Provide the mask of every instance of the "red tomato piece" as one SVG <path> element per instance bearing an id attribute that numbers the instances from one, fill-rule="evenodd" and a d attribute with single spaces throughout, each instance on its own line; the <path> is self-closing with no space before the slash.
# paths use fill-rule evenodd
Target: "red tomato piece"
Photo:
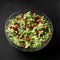
<path id="1" fill-rule="evenodd" d="M 10 26 L 11 29 L 14 29 L 14 26 Z"/>
<path id="2" fill-rule="evenodd" d="M 41 21 L 40 19 L 40 23 L 43 23 L 42 19 Z"/>
<path id="3" fill-rule="evenodd" d="M 26 48 L 30 48 L 30 46 L 29 46 Z"/>
<path id="4" fill-rule="evenodd" d="M 16 23 L 14 26 L 14 30 L 17 30 L 18 29 L 18 25 Z"/>
<path id="5" fill-rule="evenodd" d="M 28 26 L 28 28 L 33 29 L 35 27 L 33 26 Z"/>
<path id="6" fill-rule="evenodd" d="M 38 23 L 43 23 L 43 20 L 42 22 L 39 18 L 38 20 L 35 20 L 35 23 L 40 24 Z"/>
<path id="7" fill-rule="evenodd" d="M 20 20 L 22 18 L 18 18 L 17 16 L 16 20 Z"/>
<path id="8" fill-rule="evenodd" d="M 16 23 L 14 26 L 10 26 L 10 28 L 15 30 L 15 32 L 18 28 L 18 25 Z"/>
<path id="9" fill-rule="evenodd" d="M 39 31 L 39 30 L 36 30 L 36 34 L 38 37 Z"/>
<path id="10" fill-rule="evenodd" d="M 28 35 L 26 37 L 26 41 L 29 42 L 30 42 L 30 39 Z"/>
<path id="11" fill-rule="evenodd" d="M 35 17 L 35 21 L 36 20 L 40 19 L 40 16 L 36 16 L 38 17 Z"/>
<path id="12" fill-rule="evenodd" d="M 24 37 L 21 35 L 20 34 L 19 39 L 22 39 Z"/>
<path id="13" fill-rule="evenodd" d="M 21 42 L 20 45 L 20 47 L 24 47 L 24 43 Z"/>
<path id="14" fill-rule="evenodd" d="M 40 21 L 39 19 L 34 21 L 37 23 L 38 25 Z"/>

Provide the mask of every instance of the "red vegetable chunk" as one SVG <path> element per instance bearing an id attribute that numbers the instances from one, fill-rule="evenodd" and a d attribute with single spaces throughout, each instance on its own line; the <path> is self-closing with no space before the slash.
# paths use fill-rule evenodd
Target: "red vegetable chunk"
<path id="1" fill-rule="evenodd" d="M 40 21 L 39 19 L 34 21 L 37 23 L 38 25 Z"/>
<path id="2" fill-rule="evenodd" d="M 22 39 L 24 37 L 21 35 L 20 34 L 19 39 Z"/>
<path id="3" fill-rule="evenodd" d="M 30 46 L 29 46 L 26 48 L 30 48 Z"/>
<path id="4" fill-rule="evenodd" d="M 33 29 L 34 27 L 35 26 L 30 26 L 29 24 L 28 28 Z"/>
<path id="5" fill-rule="evenodd" d="M 20 47 L 24 47 L 24 43 L 21 42 L 20 45 Z"/>
<path id="6" fill-rule="evenodd" d="M 10 26 L 11 29 L 14 29 L 14 26 Z"/>
<path id="7" fill-rule="evenodd" d="M 39 30 L 36 30 L 36 34 L 38 37 L 39 31 Z"/>
<path id="8" fill-rule="evenodd" d="M 28 35 L 26 37 L 26 41 L 29 42 L 30 42 L 30 39 Z"/>
<path id="9" fill-rule="evenodd" d="M 16 20 L 21 20 L 21 18 L 16 18 Z"/>
<path id="10" fill-rule="evenodd" d="M 36 20 L 40 19 L 40 16 L 36 16 L 38 17 L 35 17 L 35 21 Z"/>
<path id="11" fill-rule="evenodd" d="M 14 25 L 14 30 L 17 30 L 18 29 L 18 25 L 16 25 L 18 24 Z"/>
<path id="12" fill-rule="evenodd" d="M 16 31 L 18 30 L 18 25 L 16 23 L 14 26 L 10 26 L 10 28 Z"/>

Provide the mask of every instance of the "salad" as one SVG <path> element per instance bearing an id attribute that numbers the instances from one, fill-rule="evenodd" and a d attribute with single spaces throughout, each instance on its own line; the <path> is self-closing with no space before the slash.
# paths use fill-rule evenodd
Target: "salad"
<path id="1" fill-rule="evenodd" d="M 44 17 L 46 16 L 41 16 L 37 14 L 30 11 L 27 11 L 29 12 L 19 14 L 19 15 L 12 19 L 8 20 L 8 22 L 6 24 L 6 29 L 5 30 L 8 37 L 11 42 L 17 46 L 21 48 L 37 48 L 42 46 L 47 43 L 47 42 L 49 39 L 51 35 L 51 27 L 48 20 Z"/>

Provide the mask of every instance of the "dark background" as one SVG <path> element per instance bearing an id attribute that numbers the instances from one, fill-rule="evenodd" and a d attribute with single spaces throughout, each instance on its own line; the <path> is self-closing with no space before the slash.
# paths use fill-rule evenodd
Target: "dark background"
<path id="1" fill-rule="evenodd" d="M 33 59 L 38 60 L 60 60 L 60 0 L 0 0 L 0 60 L 35 60 Z M 37 52 L 29 53 L 25 53 L 17 50 L 11 46 L 8 42 L 4 33 L 4 25 L 7 19 L 10 15 L 11 14 L 16 11 L 22 9 L 27 9 L 25 8 L 34 9 L 36 10 L 37 9 L 43 12 L 50 17 L 51 20 L 53 24 L 54 29 L 54 33 L 52 38 L 49 44 L 43 49 Z"/>

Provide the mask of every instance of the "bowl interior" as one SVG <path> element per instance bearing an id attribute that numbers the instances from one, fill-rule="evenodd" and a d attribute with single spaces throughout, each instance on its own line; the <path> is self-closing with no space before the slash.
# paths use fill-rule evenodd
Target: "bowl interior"
<path id="1" fill-rule="evenodd" d="M 32 49 L 34 48 L 30 49 L 21 48 L 12 43 L 9 39 L 6 33 L 7 32 L 5 32 L 7 39 L 11 45 L 19 50 L 27 52 L 32 52 L 40 50 L 46 46 L 49 42 L 51 40 L 53 33 L 53 26 L 51 21 L 50 18 L 43 13 L 39 11 L 37 11 L 33 10 L 32 11 L 33 12 L 34 12 L 38 14 L 39 15 L 43 16 L 48 20 L 51 27 L 51 31 L 52 33 L 50 37 L 46 43 L 47 44 L 45 44 L 42 46 L 38 48 Z M 18 15 L 22 13 L 27 13 L 25 12 L 31 11 L 31 10 L 20 10 L 22 11 L 17 11 L 10 15 L 5 24 L 5 31 L 7 26 L 6 25 L 6 24 L 10 19 L 14 18 Z"/>

